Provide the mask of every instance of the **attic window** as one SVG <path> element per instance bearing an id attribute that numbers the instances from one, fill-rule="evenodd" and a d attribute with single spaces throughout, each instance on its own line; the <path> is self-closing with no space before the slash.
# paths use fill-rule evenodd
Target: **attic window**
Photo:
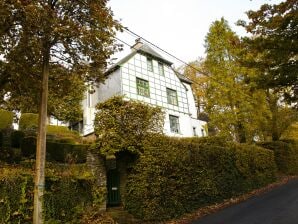
<path id="1" fill-rule="evenodd" d="M 148 71 L 153 72 L 153 62 L 151 58 L 147 58 L 147 67 Z"/>
<path id="2" fill-rule="evenodd" d="M 164 76 L 164 66 L 160 61 L 158 64 L 159 74 L 163 76 Z"/>

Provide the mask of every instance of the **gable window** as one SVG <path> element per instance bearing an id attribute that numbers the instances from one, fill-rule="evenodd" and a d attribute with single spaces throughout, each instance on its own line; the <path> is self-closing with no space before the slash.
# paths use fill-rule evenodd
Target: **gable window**
<path id="1" fill-rule="evenodd" d="M 147 67 L 148 71 L 153 72 L 153 62 L 151 58 L 147 58 Z"/>
<path id="2" fill-rule="evenodd" d="M 180 133 L 179 121 L 179 117 L 171 115 L 169 115 L 170 127 L 170 131 L 173 133 Z"/>
<path id="3" fill-rule="evenodd" d="M 167 99 L 168 103 L 174 105 L 178 105 L 177 91 L 167 88 Z"/>
<path id="4" fill-rule="evenodd" d="M 142 96 L 149 97 L 150 95 L 149 86 L 149 82 L 145 80 L 138 78 L 136 78 L 137 90 L 137 94 Z"/>
<path id="5" fill-rule="evenodd" d="M 164 65 L 163 64 L 159 62 L 158 64 L 159 74 L 163 76 L 164 76 Z"/>

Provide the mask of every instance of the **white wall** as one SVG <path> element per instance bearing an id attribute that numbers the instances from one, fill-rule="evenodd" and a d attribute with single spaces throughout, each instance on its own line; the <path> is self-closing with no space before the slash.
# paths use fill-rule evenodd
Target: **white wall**
<path id="1" fill-rule="evenodd" d="M 95 115 L 96 109 L 95 110 L 96 105 L 100 102 L 103 102 L 115 95 L 120 94 L 121 94 L 121 80 L 120 71 L 119 69 L 114 72 L 108 76 L 104 83 L 100 84 L 99 87 L 95 87 L 95 93 L 91 94 L 87 92 L 85 94 L 85 98 L 82 103 L 83 105 L 83 135 L 86 135 L 93 132 L 94 130 L 93 126 L 94 124 Z"/>

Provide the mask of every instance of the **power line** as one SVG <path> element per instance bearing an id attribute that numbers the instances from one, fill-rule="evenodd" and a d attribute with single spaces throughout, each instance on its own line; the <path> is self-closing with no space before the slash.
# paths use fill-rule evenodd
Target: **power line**
<path id="1" fill-rule="evenodd" d="M 202 71 L 190 64 L 180 59 L 174 55 L 163 49 L 158 46 L 150 41 L 132 31 L 126 27 L 123 27 L 123 29 L 134 36 L 143 40 L 154 47 L 172 57 L 181 62 L 192 69 L 209 78 L 215 82 L 223 87 L 230 89 L 232 88 L 227 85 L 228 84 L 222 83 L 220 82 L 210 75 L 205 72 Z M 252 97 L 242 92 L 238 92 L 242 95 L 249 98 Z M 201 85 L 195 81 L 195 80 L 191 80 L 195 83 L 199 85 Z M 115 39 L 122 41 L 120 42 L 125 42 L 117 38 Z M 132 46 L 126 43 L 128 46 L 132 47 Z"/>

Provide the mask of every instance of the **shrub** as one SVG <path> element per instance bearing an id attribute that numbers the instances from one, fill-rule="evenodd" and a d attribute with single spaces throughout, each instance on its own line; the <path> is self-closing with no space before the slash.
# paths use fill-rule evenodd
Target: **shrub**
<path id="1" fill-rule="evenodd" d="M 3 129 L 10 128 L 12 127 L 13 119 L 13 114 L 12 112 L 0 109 L 0 130 Z"/>
<path id="2" fill-rule="evenodd" d="M 68 163 L 85 163 L 86 161 L 88 145 L 74 144 L 73 144 L 54 142 L 47 141 L 46 150 L 47 156 L 47 160 L 52 161 L 60 162 L 63 163 L 67 162 Z M 33 158 L 35 157 L 36 149 L 36 138 L 34 137 L 28 137 L 24 138 L 21 145 L 22 155 L 25 157 Z"/>
<path id="3" fill-rule="evenodd" d="M 24 131 L 29 131 L 34 130 L 35 132 L 38 126 L 38 114 L 30 113 L 22 113 L 19 122 L 19 130 Z"/>
<path id="4" fill-rule="evenodd" d="M 22 156 L 27 157 L 32 157 L 30 158 L 34 157 L 35 159 L 36 145 L 36 138 L 32 136 L 27 137 L 23 138 L 23 139 L 21 143 L 21 150 Z"/>
<path id="5" fill-rule="evenodd" d="M 298 172 L 298 148 L 296 143 L 295 140 L 286 140 L 282 141 L 278 141 L 268 142 L 259 143 L 259 145 L 267 149 L 274 151 L 275 159 L 277 166 L 279 171 L 285 174 L 297 174 Z"/>
<path id="6" fill-rule="evenodd" d="M 13 131 L 11 135 L 11 146 L 15 148 L 20 148 L 21 146 L 22 139 L 23 139 L 25 134 L 23 133 L 25 132 L 19 131 Z"/>
<path id="7" fill-rule="evenodd" d="M 259 147 L 246 145 L 238 145 L 226 143 L 221 146 L 214 143 L 220 143 L 219 138 L 206 138 L 202 140 L 169 138 L 169 137 L 156 136 L 148 141 L 143 153 L 137 161 L 128 177 L 127 186 L 124 203 L 129 212 L 140 218 L 147 220 L 163 220 L 172 218 L 193 210 L 199 207 L 241 194 L 250 190 L 264 185 L 274 181 L 276 172 L 276 166 L 274 160 L 273 152 Z"/>
<path id="8" fill-rule="evenodd" d="M 51 135 L 54 139 L 60 142 L 65 143 L 70 143 L 72 144 L 81 142 L 81 138 L 78 132 L 73 131 L 68 129 L 67 127 L 63 126 L 48 125 L 47 128 L 47 136 Z"/>
<path id="9" fill-rule="evenodd" d="M 0 151 L 2 149 L 3 141 L 3 134 L 0 129 Z"/>

